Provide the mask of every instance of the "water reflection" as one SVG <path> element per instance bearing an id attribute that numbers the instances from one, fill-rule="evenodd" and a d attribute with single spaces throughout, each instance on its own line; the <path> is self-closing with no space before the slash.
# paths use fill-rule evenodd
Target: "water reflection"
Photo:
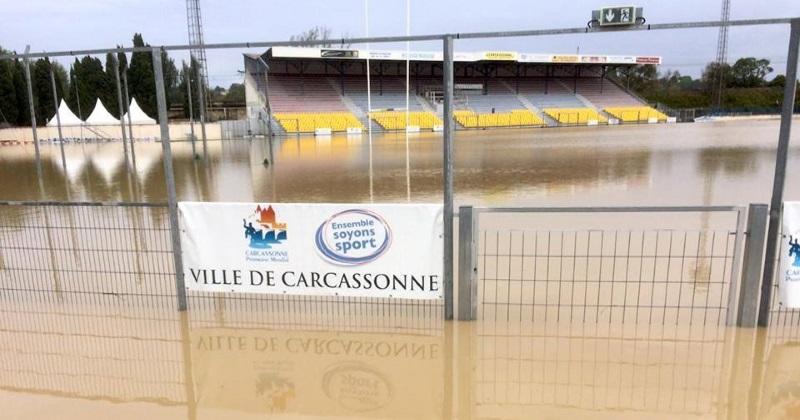
<path id="1" fill-rule="evenodd" d="M 680 326 L 502 322 L 457 323 L 415 332 L 394 329 L 320 328 L 309 325 L 286 325 L 258 322 L 253 313 L 222 309 L 225 315 L 198 308 L 181 315 L 159 298 L 148 298 L 135 305 L 84 304 L 79 297 L 60 304 L 35 295 L 7 294 L 0 312 L 0 406 L 6 418 L 213 418 L 261 418 L 265 416 L 365 418 L 532 418 L 631 418 L 654 417 L 745 418 L 796 418 L 800 404 L 800 370 L 795 363 L 800 351 L 795 338 L 782 337 L 781 330 L 736 330 L 713 327 L 684 328 Z"/>
<path id="2" fill-rule="evenodd" d="M 737 204 L 767 200 L 772 178 L 777 121 L 728 123 L 711 128 L 699 125 L 580 128 L 557 130 L 507 130 L 491 132 L 459 132 L 456 136 L 456 202 L 460 203 L 516 205 L 577 205 Z M 176 142 L 173 147 L 176 182 L 179 199 L 249 201 L 328 202 L 406 201 L 410 179 L 412 201 L 439 201 L 441 196 L 441 139 L 433 133 L 410 136 L 411 163 L 407 170 L 405 158 L 405 137 L 400 133 L 375 136 L 371 161 L 367 141 L 360 136 L 310 137 L 209 142 L 209 161 L 193 158 L 190 142 Z M 0 196 L 7 200 L 64 199 L 69 194 L 72 199 L 165 201 L 165 190 L 160 144 L 154 142 L 137 143 L 137 166 L 127 169 L 119 144 L 76 144 L 65 146 L 66 170 L 62 165 L 58 146 L 43 146 L 44 193 L 39 193 L 32 151 L 22 146 L 4 147 L 0 156 L 0 177 L 16 181 L 0 184 Z M 787 185 L 787 197 L 800 197 L 800 186 Z M 798 150 L 790 150 L 789 168 L 798 160 Z"/>

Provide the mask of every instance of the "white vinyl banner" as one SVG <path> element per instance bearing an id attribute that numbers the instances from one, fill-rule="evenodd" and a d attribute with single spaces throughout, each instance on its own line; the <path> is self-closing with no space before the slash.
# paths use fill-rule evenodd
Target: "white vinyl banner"
<path id="1" fill-rule="evenodd" d="M 443 207 L 439 204 L 299 204 L 182 202 L 178 204 L 181 224 L 181 241 L 186 289 L 195 291 L 228 292 L 419 299 L 440 299 L 443 295 Z"/>
<path id="2" fill-rule="evenodd" d="M 783 211 L 782 230 L 783 234 L 781 248 L 781 269 L 778 281 L 779 295 L 780 303 L 787 308 L 800 308 L 800 202 L 785 202 L 783 206 Z"/>

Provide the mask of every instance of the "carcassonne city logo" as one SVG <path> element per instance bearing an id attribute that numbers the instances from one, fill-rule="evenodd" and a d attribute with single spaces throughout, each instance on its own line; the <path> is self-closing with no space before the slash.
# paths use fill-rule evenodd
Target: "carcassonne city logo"
<path id="1" fill-rule="evenodd" d="M 288 254 L 287 250 L 273 249 L 288 240 L 287 234 L 288 228 L 287 224 L 278 221 L 276 212 L 271 205 L 264 206 L 258 205 L 253 213 L 243 219 L 243 225 L 245 238 L 249 240 L 245 256 L 247 261 L 258 262 L 288 262 Z"/>

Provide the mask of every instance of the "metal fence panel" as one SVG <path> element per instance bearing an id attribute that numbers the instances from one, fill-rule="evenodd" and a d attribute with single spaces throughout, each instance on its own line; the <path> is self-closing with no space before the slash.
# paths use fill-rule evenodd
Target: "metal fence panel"
<path id="1" fill-rule="evenodd" d="M 110 295 L 123 302 L 137 296 L 175 296 L 174 275 L 167 208 L 159 204 L 44 203 L 25 203 L 1 202 L 0 210 L 0 295 L 4 296 L 21 292 L 31 295 L 41 294 L 52 299 L 61 299 L 72 294 L 87 303 Z"/>
<path id="2" fill-rule="evenodd" d="M 713 211 L 734 211 L 738 220 L 731 229 L 586 229 L 571 230 L 476 229 L 478 251 L 473 265 L 477 269 L 478 319 L 492 319 L 616 324 L 633 323 L 684 325 L 702 324 L 723 325 L 735 320 L 739 263 L 744 233 L 741 225 L 743 208 L 713 209 Z M 659 208 L 654 211 L 704 211 L 696 208 Z M 632 212 L 636 209 L 587 209 L 583 212 L 619 211 Z M 502 213 L 507 209 L 490 209 Z M 516 208 L 513 212 L 526 212 Z M 546 212 L 545 208 L 533 212 Z"/>

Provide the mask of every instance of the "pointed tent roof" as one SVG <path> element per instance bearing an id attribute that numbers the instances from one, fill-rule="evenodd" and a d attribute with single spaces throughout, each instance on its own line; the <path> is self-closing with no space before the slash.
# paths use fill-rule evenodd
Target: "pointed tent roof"
<path id="1" fill-rule="evenodd" d="M 112 125 L 119 124 L 119 120 L 113 117 L 107 110 L 102 103 L 99 98 L 98 98 L 94 109 L 90 116 L 86 119 L 86 123 L 90 125 Z"/>
<path id="2" fill-rule="evenodd" d="M 131 124 L 139 125 L 144 124 L 156 124 L 156 121 L 148 116 L 140 107 L 137 102 L 135 98 L 133 98 L 129 107 L 129 111 L 131 116 Z M 128 121 L 128 115 L 127 113 L 123 116 L 123 120 L 127 123 Z"/>
<path id="3" fill-rule="evenodd" d="M 84 123 L 78 118 L 70 109 L 64 100 L 62 98 L 57 112 L 60 117 L 60 121 L 62 126 L 78 126 Z M 46 125 L 50 127 L 57 126 L 58 120 L 54 114 L 53 118 Z"/>

